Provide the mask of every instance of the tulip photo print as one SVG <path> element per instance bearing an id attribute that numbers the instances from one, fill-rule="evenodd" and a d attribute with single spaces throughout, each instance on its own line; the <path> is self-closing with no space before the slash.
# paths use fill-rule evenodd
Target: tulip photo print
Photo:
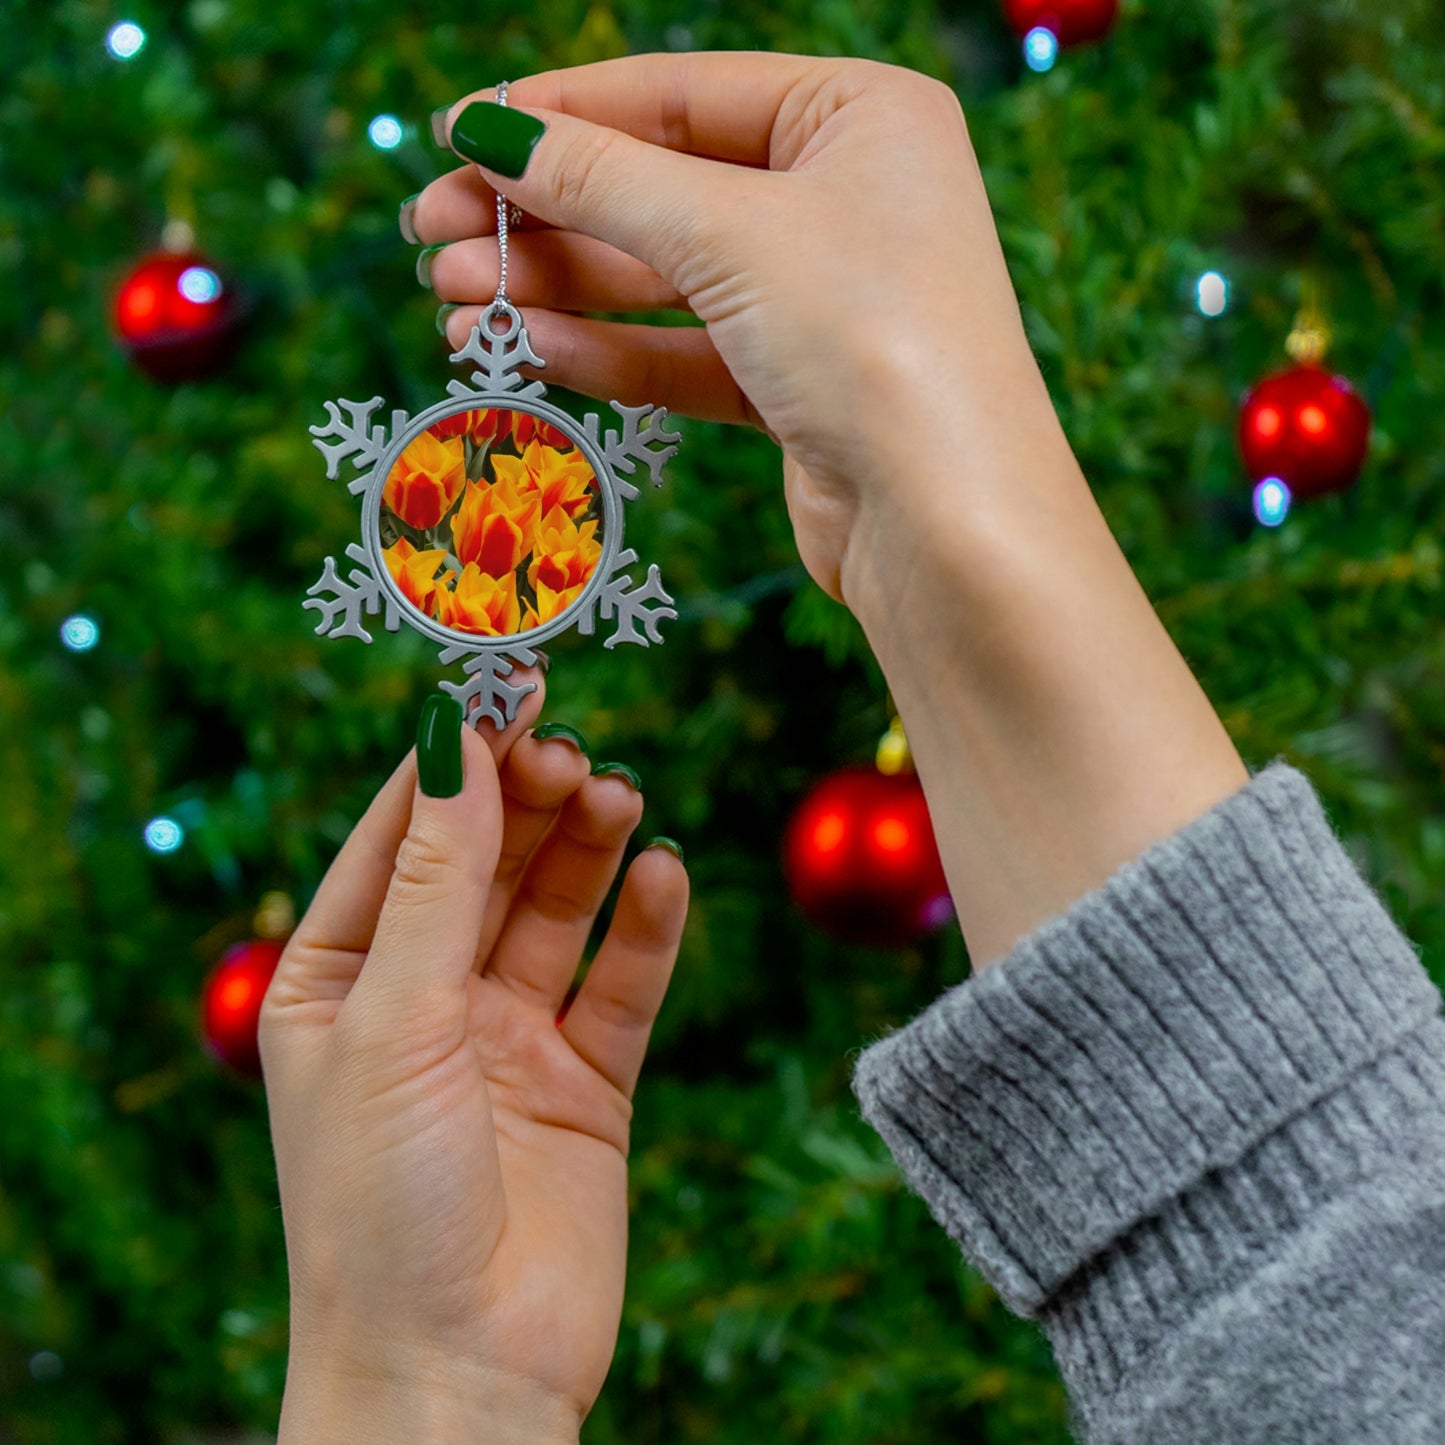
<path id="1" fill-rule="evenodd" d="M 333 481 L 348 462 L 357 474 L 347 488 L 362 499 L 361 541 L 345 548 L 350 569 L 344 575 L 331 555 L 302 605 L 318 613 L 317 634 L 373 641 L 364 619 L 381 614 L 387 631 L 397 631 L 402 621 L 440 644 L 443 666 L 464 660 L 465 681 L 440 681 L 474 723 L 486 718 L 503 729 L 534 684 L 508 682 L 516 666 L 533 667 L 538 644 L 570 627 L 591 636 L 600 620 L 616 627 L 604 645 L 661 643 L 659 624 L 678 615 L 654 563 L 639 583 L 629 570 L 640 559 L 623 541 L 623 505 L 639 497 L 642 471 L 660 488 L 664 464 L 674 455 L 681 437 L 666 427 L 666 408 L 609 403 L 618 424 L 605 428 L 595 412 L 579 421 L 546 402 L 543 381 L 521 375 L 522 366 L 543 369 L 515 307 L 501 301 L 450 360 L 474 365 L 468 381 L 451 380 L 447 398 L 415 418 L 395 408 L 388 425 L 372 421 L 384 399 L 326 401 L 327 424 L 309 428 Z"/>
<path id="2" fill-rule="evenodd" d="M 593 469 L 573 440 L 558 428 L 525 411 L 468 408 L 436 421 L 407 445 L 390 470 L 382 492 L 379 518 L 382 552 L 388 574 L 408 604 L 448 629 L 480 636 L 510 636 L 556 620 L 579 602 L 602 557 L 602 501 Z"/>

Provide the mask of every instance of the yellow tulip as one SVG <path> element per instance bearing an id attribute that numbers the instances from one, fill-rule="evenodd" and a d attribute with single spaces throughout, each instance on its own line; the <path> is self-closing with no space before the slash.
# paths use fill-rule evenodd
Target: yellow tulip
<path id="1" fill-rule="evenodd" d="M 466 480 L 463 443 L 460 437 L 443 441 L 424 431 L 408 445 L 391 469 L 383 489 L 382 500 L 398 518 L 408 525 L 424 531 L 436 526 L 452 507 Z"/>
<path id="2" fill-rule="evenodd" d="M 438 586 L 436 575 L 446 556 L 444 549 L 417 550 L 407 539 L 401 538 L 391 547 L 383 550 L 383 559 L 392 578 L 409 601 L 425 614 L 432 616 L 434 596 Z"/>
<path id="3" fill-rule="evenodd" d="M 489 636 L 508 636 L 520 631 L 521 614 L 514 573 L 509 573 L 502 580 L 486 575 L 474 563 L 465 565 L 460 574 L 448 573 L 443 582 L 456 578 L 454 591 L 442 585 L 437 589 L 438 620 L 445 626 L 460 631 Z"/>

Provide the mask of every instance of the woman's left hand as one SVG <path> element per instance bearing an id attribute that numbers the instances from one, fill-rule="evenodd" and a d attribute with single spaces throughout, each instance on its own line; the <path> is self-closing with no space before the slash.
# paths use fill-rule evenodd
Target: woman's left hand
<path id="1" fill-rule="evenodd" d="M 648 848 L 630 866 L 609 931 L 573 1004 L 558 1018 L 593 925 L 642 810 L 642 797 L 622 775 L 591 776 L 585 754 L 564 738 L 540 740 L 525 731 L 541 704 L 539 691 L 506 734 L 456 725 L 465 783 L 454 797 L 428 797 L 418 786 L 415 753 L 403 761 L 348 840 L 286 949 L 264 1003 L 260 1039 L 290 1267 L 293 1332 L 280 1440 L 471 1439 L 484 1419 L 492 1441 L 573 1441 L 608 1372 L 620 1322 L 626 1262 L 628 1153 L 632 1095 L 677 953 L 687 905 L 687 874 L 670 850 Z"/>

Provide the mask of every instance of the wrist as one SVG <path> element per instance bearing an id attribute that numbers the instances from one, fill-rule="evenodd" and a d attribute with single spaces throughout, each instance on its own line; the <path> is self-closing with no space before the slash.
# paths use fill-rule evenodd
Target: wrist
<path id="1" fill-rule="evenodd" d="M 499 1373 L 476 1362 L 433 1358 L 419 1352 L 391 1348 L 366 1360 L 292 1348 L 278 1432 L 278 1445 L 391 1445 L 404 1440 L 410 1445 L 473 1445 L 484 1439 L 488 1445 L 577 1445 L 583 1410 L 554 1396 L 540 1384 Z"/>
<path id="2" fill-rule="evenodd" d="M 959 608 L 984 601 L 999 589 L 984 565 L 1014 547 L 1042 544 L 1041 527 L 1068 534 L 1084 524 L 1104 524 L 1031 356 L 1000 365 L 992 387 L 969 386 L 958 369 L 917 384 L 898 371 L 899 389 L 868 412 L 877 432 L 863 438 L 858 515 L 840 566 L 840 590 L 881 657 L 896 631 L 917 635 L 920 617 L 930 633 L 951 619 L 961 623 Z"/>

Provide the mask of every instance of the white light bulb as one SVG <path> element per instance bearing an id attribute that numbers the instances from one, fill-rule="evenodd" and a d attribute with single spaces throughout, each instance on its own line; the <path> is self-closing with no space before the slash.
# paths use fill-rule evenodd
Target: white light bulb
<path id="1" fill-rule="evenodd" d="M 1227 309 L 1229 288 L 1226 278 L 1217 271 L 1209 271 L 1200 276 L 1196 285 L 1196 300 L 1199 311 L 1204 315 L 1210 317 L 1219 317 Z"/>
<path id="2" fill-rule="evenodd" d="M 173 852 L 180 847 L 184 840 L 184 830 L 178 822 L 168 817 L 158 817 L 151 820 L 146 826 L 144 834 L 146 844 L 154 852 L 165 854 Z"/>
<path id="3" fill-rule="evenodd" d="M 1055 32 L 1044 26 L 1038 26 L 1029 32 L 1024 41 L 1024 51 L 1026 62 L 1033 71 L 1041 73 L 1051 70 L 1056 62 L 1059 51 L 1059 42 Z"/>
<path id="4" fill-rule="evenodd" d="M 106 47 L 113 57 L 120 60 L 128 60 L 134 58 L 146 44 L 146 34 L 140 26 L 130 21 L 122 21 L 111 28 L 106 37 Z"/>
<path id="5" fill-rule="evenodd" d="M 98 624 L 90 617 L 80 614 L 76 614 L 66 619 L 61 626 L 60 635 L 63 645 L 72 652 L 85 652 L 91 650 L 99 642 L 100 632 Z"/>
<path id="6" fill-rule="evenodd" d="M 379 149 L 388 150 L 396 148 L 403 140 L 403 128 L 400 122 L 394 115 L 382 114 L 373 118 L 368 127 L 368 135 L 371 143 Z"/>

